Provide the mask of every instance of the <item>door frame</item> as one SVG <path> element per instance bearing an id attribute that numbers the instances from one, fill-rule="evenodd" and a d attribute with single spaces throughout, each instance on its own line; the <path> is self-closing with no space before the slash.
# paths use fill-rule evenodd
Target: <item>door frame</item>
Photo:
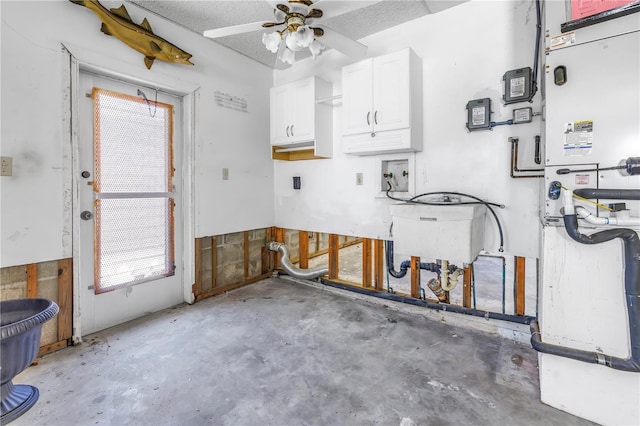
<path id="1" fill-rule="evenodd" d="M 67 160 L 65 166 L 66 171 L 64 185 L 65 209 L 66 215 L 65 236 L 71 234 L 71 249 L 73 261 L 73 330 L 72 339 L 75 344 L 82 343 L 80 300 L 81 290 L 79 256 L 80 238 L 80 213 L 79 190 L 80 178 L 78 125 L 79 101 L 80 97 L 85 95 L 79 91 L 80 71 L 86 71 L 108 78 L 114 78 L 125 82 L 150 86 L 180 98 L 182 102 L 182 165 L 179 177 L 182 182 L 182 193 L 179 199 L 183 207 L 183 242 L 183 248 L 181 265 L 183 277 L 183 300 L 191 305 L 195 300 L 192 289 L 195 276 L 194 266 L 195 258 L 194 238 L 195 232 L 194 190 L 193 172 L 195 137 L 195 110 L 199 86 L 189 82 L 169 77 L 163 74 L 154 74 L 154 80 L 150 81 L 137 67 L 116 61 L 111 58 L 83 48 L 62 45 L 62 52 L 68 57 L 63 61 L 63 97 L 63 131 L 66 135 L 62 138 L 70 143 L 63 144 L 64 156 Z M 124 71 L 112 70 L 114 66 Z"/>

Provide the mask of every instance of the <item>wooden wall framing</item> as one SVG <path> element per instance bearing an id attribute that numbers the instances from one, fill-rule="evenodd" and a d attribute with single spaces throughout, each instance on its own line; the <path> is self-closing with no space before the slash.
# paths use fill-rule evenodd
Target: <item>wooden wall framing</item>
<path id="1" fill-rule="evenodd" d="M 301 230 L 288 232 L 296 232 L 299 243 L 298 257 L 291 259 L 292 263 L 298 262 L 300 268 L 305 269 L 309 268 L 309 260 L 320 255 L 328 255 L 328 273 L 324 278 L 337 283 L 377 291 L 385 291 L 385 248 L 383 240 L 364 238 L 351 239 L 337 234 L 328 234 L 328 248 L 322 249 L 311 247 L 310 241 L 311 231 Z M 196 300 L 216 295 L 235 288 L 256 282 L 269 276 L 280 267 L 280 255 L 266 247 L 269 241 L 285 242 L 288 235 L 283 228 L 271 227 L 266 229 L 265 245 L 262 249 L 260 259 L 261 267 L 258 275 L 252 275 L 249 271 L 249 262 L 256 259 L 251 259 L 248 248 L 249 244 L 249 231 L 244 231 L 243 237 L 244 245 L 244 274 L 243 279 L 231 284 L 221 286 L 216 283 L 216 274 L 211 273 L 211 290 L 204 290 L 202 271 L 202 238 L 196 240 L 196 282 L 193 287 Z M 340 250 L 355 244 L 362 244 L 362 273 L 360 282 L 340 278 Z M 525 258 L 515 256 L 514 261 L 514 300 L 515 304 L 514 315 L 525 316 Z M 424 299 L 434 303 L 449 303 L 449 291 L 445 302 L 440 302 L 435 298 L 426 297 L 426 287 L 420 283 L 420 258 L 413 256 L 410 261 L 411 269 L 411 279 L 410 294 L 402 294 L 408 297 Z M 474 308 L 473 265 L 469 265 L 464 268 L 462 278 L 462 306 L 466 308 Z M 211 250 L 211 265 L 218 266 L 217 250 Z M 212 236 L 211 239 L 213 247 L 218 245 L 217 240 L 225 236 Z M 316 237 L 316 244 L 320 240 Z"/>
<path id="2" fill-rule="evenodd" d="M 41 343 L 38 356 L 43 355 L 68 346 L 71 342 L 73 327 L 73 263 L 71 258 L 61 259 L 61 260 L 23 265 L 9 268 L 15 268 L 14 276 L 18 278 L 14 285 L 27 282 L 22 295 L 16 294 L 2 300 L 9 300 L 17 297 L 36 298 L 46 298 L 55 301 L 59 308 L 59 313 L 51 321 L 43 324 Z M 43 278 L 38 275 L 39 265 L 47 271 Z M 47 284 L 39 289 L 38 279 L 44 279 Z M 25 281 L 19 280 L 22 273 Z"/>
<path id="3" fill-rule="evenodd" d="M 196 301 L 217 295 L 233 289 L 259 281 L 270 276 L 272 272 L 276 253 L 270 252 L 266 246 L 273 236 L 277 239 L 281 237 L 275 228 L 266 228 L 264 231 L 265 237 L 259 254 L 251 255 L 250 232 L 256 231 L 243 231 L 241 239 L 242 243 L 242 278 L 233 283 L 221 284 L 218 275 L 218 269 L 221 265 L 218 256 L 218 248 L 225 235 L 197 238 L 195 240 L 195 283 L 191 286 Z M 205 262 L 203 258 L 205 252 L 204 245 L 205 239 L 210 245 L 207 262 L 211 264 L 211 272 L 208 282 L 204 282 L 203 266 Z M 259 274 L 251 274 L 250 265 L 252 261 L 260 263 Z"/>
<path id="4" fill-rule="evenodd" d="M 514 259 L 514 267 L 515 283 L 514 287 L 515 295 L 515 311 L 516 315 L 521 316 L 525 315 L 525 270 L 526 258 L 517 256 Z"/>

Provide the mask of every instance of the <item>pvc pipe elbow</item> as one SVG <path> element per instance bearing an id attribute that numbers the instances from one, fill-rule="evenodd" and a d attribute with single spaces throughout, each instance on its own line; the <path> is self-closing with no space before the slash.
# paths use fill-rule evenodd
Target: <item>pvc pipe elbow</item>
<path id="1" fill-rule="evenodd" d="M 566 190 L 563 192 L 564 198 L 564 215 L 571 215 L 575 214 L 575 207 L 573 201 L 573 191 L 571 190 Z"/>
<path id="2" fill-rule="evenodd" d="M 448 276 L 448 280 L 445 284 L 444 282 L 443 289 L 446 291 L 450 291 L 454 289 L 457 286 L 459 277 L 461 275 L 462 271 L 458 269 Z"/>

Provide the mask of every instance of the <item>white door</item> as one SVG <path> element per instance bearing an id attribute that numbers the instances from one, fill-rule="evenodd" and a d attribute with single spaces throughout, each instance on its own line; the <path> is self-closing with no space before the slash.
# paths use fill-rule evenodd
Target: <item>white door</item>
<path id="1" fill-rule="evenodd" d="M 373 114 L 372 107 L 373 101 L 372 64 L 372 60 L 368 59 L 348 66 L 343 67 L 342 74 L 343 96 L 342 100 L 343 116 L 343 135 L 349 135 L 365 133 L 369 133 L 373 131 Z"/>
<path id="2" fill-rule="evenodd" d="M 76 179 L 81 216 L 78 255 L 80 287 L 80 319 L 82 334 L 85 335 L 182 302 L 183 296 L 182 243 L 183 239 L 180 171 L 181 159 L 181 100 L 153 89 L 81 72 L 78 119 L 79 169 Z"/>
<path id="3" fill-rule="evenodd" d="M 410 126 L 409 100 L 410 94 L 409 49 L 375 58 L 373 68 L 373 121 L 375 131 L 393 130 L 406 128 Z"/>

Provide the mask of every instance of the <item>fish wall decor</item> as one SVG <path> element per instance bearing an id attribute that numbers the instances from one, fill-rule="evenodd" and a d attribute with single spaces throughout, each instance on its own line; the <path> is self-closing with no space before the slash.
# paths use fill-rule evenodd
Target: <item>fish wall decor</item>
<path id="1" fill-rule="evenodd" d="M 130 47 L 144 55 L 144 63 L 149 70 L 156 59 L 164 61 L 190 65 L 195 65 L 188 60 L 193 56 L 162 38 L 154 34 L 146 17 L 139 26 L 133 22 L 124 5 L 108 10 L 96 0 L 70 0 L 72 3 L 86 7 L 94 12 L 102 21 L 101 30 L 104 34 L 114 36 Z"/>

